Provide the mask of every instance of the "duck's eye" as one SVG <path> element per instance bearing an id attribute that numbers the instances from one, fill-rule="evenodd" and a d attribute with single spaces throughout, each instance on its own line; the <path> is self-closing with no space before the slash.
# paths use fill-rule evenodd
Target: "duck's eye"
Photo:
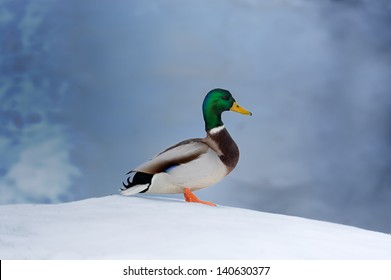
<path id="1" fill-rule="evenodd" d="M 230 100 L 229 99 L 229 97 L 227 96 L 223 96 L 222 99 L 226 101 Z"/>

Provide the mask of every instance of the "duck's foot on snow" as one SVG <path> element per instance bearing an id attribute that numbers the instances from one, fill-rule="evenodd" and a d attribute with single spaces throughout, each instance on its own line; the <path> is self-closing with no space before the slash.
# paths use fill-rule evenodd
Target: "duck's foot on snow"
<path id="1" fill-rule="evenodd" d="M 189 188 L 185 188 L 184 193 L 184 197 L 187 203 L 188 202 L 192 202 L 204 204 L 211 206 L 217 206 L 214 203 L 200 200 L 197 196 L 193 194 Z"/>

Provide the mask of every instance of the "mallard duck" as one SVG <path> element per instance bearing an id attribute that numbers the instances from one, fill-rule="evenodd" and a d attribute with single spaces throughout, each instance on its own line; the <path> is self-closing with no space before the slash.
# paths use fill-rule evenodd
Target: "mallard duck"
<path id="1" fill-rule="evenodd" d="M 186 140 L 178 143 L 170 147 L 157 155 L 153 158 L 128 172 L 131 176 L 127 180 L 127 184 L 123 183 L 123 187 L 120 192 L 124 195 L 132 195 L 138 193 L 169 194 L 183 193 L 184 197 L 187 202 L 195 202 L 215 206 L 213 203 L 201 200 L 195 196 L 192 192 L 209 186 L 219 181 L 229 174 L 236 167 L 239 157 L 239 149 L 225 127 L 221 119 L 221 114 L 225 111 L 229 110 L 246 115 L 252 115 L 252 113 L 238 105 L 228 90 L 220 89 L 213 89 L 206 96 L 203 102 L 203 116 L 205 123 L 206 137 Z"/>

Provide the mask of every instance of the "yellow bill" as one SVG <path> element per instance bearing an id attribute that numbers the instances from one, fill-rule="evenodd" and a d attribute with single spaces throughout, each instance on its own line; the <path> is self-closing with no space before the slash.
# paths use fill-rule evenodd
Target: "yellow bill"
<path id="1" fill-rule="evenodd" d="M 235 101 L 230 109 L 232 111 L 240 113 L 246 115 L 250 115 L 251 117 L 252 113 L 251 112 L 240 106 L 239 106 Z"/>

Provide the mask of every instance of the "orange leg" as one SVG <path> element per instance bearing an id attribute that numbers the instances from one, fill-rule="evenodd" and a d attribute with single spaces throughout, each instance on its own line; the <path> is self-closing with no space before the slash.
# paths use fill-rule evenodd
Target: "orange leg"
<path id="1" fill-rule="evenodd" d="M 184 193 L 184 197 L 187 203 L 188 202 L 193 202 L 205 204 L 211 206 L 217 206 L 214 203 L 200 200 L 197 196 L 193 194 L 189 188 L 185 188 Z"/>

